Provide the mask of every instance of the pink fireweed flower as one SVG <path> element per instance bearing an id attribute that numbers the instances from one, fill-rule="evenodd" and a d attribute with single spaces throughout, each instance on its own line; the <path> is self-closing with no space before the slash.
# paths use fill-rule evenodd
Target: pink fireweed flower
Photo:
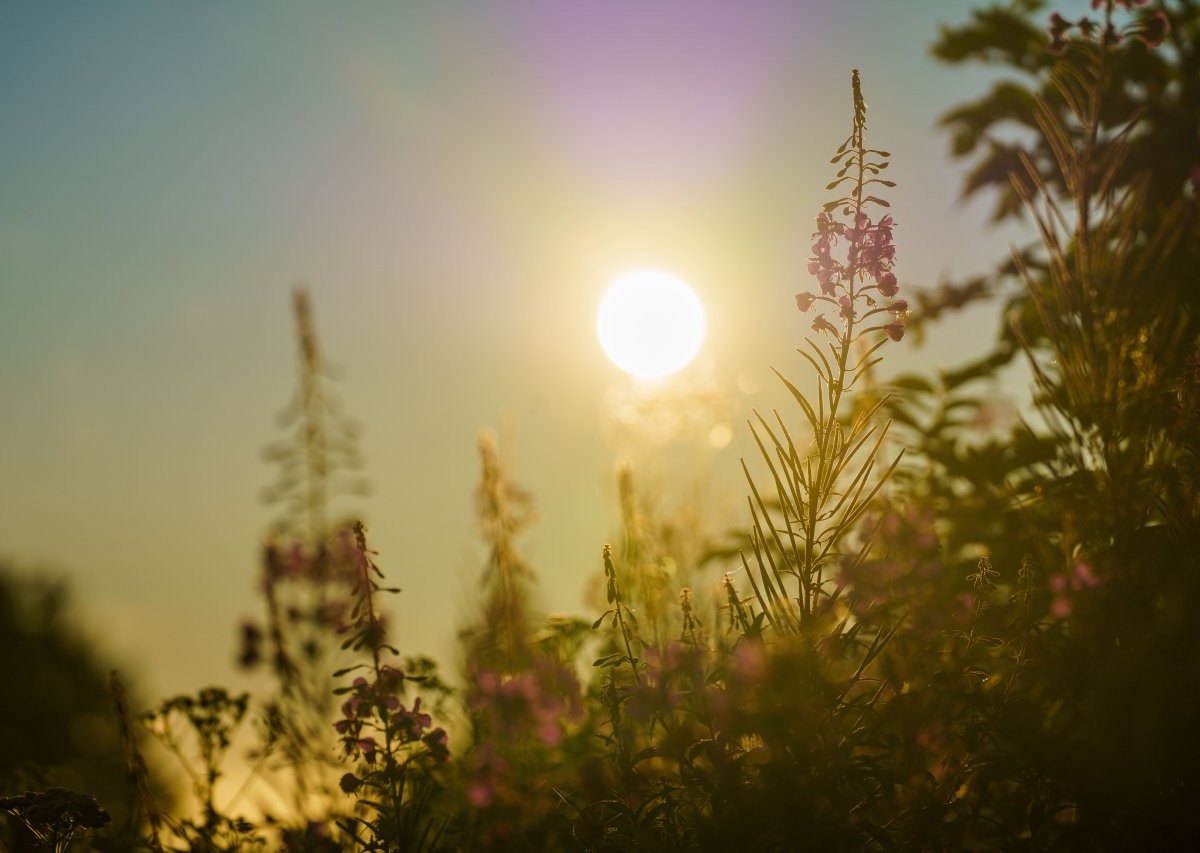
<path id="1" fill-rule="evenodd" d="M 1142 41 L 1147 47 L 1156 48 L 1160 45 L 1169 31 L 1169 22 L 1163 10 L 1158 10 L 1136 27 L 1132 28 L 1131 32 L 1134 37 Z"/>
<path id="2" fill-rule="evenodd" d="M 840 316 L 844 319 L 849 320 L 853 320 L 855 316 L 853 305 L 849 297 L 845 295 L 839 298 L 840 312 Z"/>
<path id="3" fill-rule="evenodd" d="M 377 747 L 376 742 L 373 737 L 366 737 L 353 742 L 353 744 L 348 744 L 348 752 L 358 751 L 368 763 L 373 763 L 376 753 Z"/>
<path id="4" fill-rule="evenodd" d="M 392 723 L 397 732 L 401 734 L 405 741 L 415 741 L 421 739 L 425 731 L 432 723 L 431 716 L 420 711 L 421 700 L 417 697 L 411 711 L 406 710 L 401 704 L 392 718 Z"/>
<path id="5" fill-rule="evenodd" d="M 905 326 L 902 321 L 898 321 L 884 325 L 883 329 L 893 341 L 900 341 L 904 335 Z"/>
<path id="6" fill-rule="evenodd" d="M 450 752 L 448 744 L 448 736 L 445 730 L 440 727 L 423 736 L 422 740 L 435 763 L 444 764 L 448 762 L 450 757 Z"/>
<path id="7" fill-rule="evenodd" d="M 1075 564 L 1072 573 L 1072 577 L 1076 587 L 1080 589 L 1096 587 L 1100 583 L 1089 564 L 1082 560 L 1078 560 Z"/>
<path id="8" fill-rule="evenodd" d="M 836 335 L 838 331 L 836 327 L 822 315 L 818 315 L 814 320 L 811 326 L 813 331 L 818 332 L 827 331 Z"/>
<path id="9" fill-rule="evenodd" d="M 908 310 L 908 305 L 907 300 L 901 299 L 891 303 L 887 307 L 887 311 L 896 314 L 905 314 Z"/>
<path id="10" fill-rule="evenodd" d="M 1100 580 L 1095 574 L 1089 564 L 1080 558 L 1069 571 L 1053 575 L 1048 582 L 1053 595 L 1050 607 L 1051 614 L 1060 619 L 1065 619 L 1073 613 L 1075 595 L 1084 590 L 1094 588 L 1100 584 Z"/>
<path id="11" fill-rule="evenodd" d="M 731 657 L 731 677 L 738 685 L 747 686 L 759 684 L 765 679 L 768 668 L 768 663 L 766 653 L 761 645 L 743 639 L 734 648 Z"/>
<path id="12" fill-rule="evenodd" d="M 898 285 L 896 277 L 893 273 L 887 272 L 878 279 L 878 289 L 880 294 L 887 298 L 893 297 L 898 291 Z"/>

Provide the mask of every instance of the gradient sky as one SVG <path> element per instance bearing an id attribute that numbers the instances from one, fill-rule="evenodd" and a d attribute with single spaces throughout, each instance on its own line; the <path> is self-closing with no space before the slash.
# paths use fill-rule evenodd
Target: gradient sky
<path id="1" fill-rule="evenodd" d="M 502 424 L 517 480 L 535 495 L 542 519 L 524 549 L 541 577 L 545 609 L 584 614 L 582 591 L 616 525 L 614 463 L 629 456 L 670 501 L 699 494 L 719 519 L 734 520 L 744 502 L 738 462 L 748 410 L 782 403 L 767 365 L 800 375 L 804 364 L 792 351 L 808 324 L 794 309 L 832 152 L 850 130 L 849 69 L 860 67 L 869 108 L 869 140 L 892 152 L 899 276 L 905 286 L 986 270 L 1020 232 L 985 230 L 987 204 L 956 202 L 962 168 L 933 124 L 948 106 L 983 91 L 989 71 L 940 67 L 926 55 L 939 24 L 963 21 L 966 2 L 736 2 L 346 2 L 195 0 L 56 2 L 5 0 L 0 15 L 0 558 L 69 578 L 98 642 L 158 693 L 232 682 L 237 622 L 256 613 L 257 548 L 273 514 L 258 498 L 274 474 L 259 455 L 295 382 L 289 291 L 298 279 L 310 283 L 324 351 L 344 374 L 338 389 L 346 410 L 361 423 L 373 494 L 341 505 L 365 516 L 388 576 L 405 590 L 391 605 L 402 649 L 448 654 L 483 561 L 471 513 L 480 427 Z M 634 392 L 595 343 L 594 314 L 606 283 L 629 267 L 665 267 L 691 282 L 708 310 L 710 335 L 698 363 L 676 384 L 718 401 L 700 416 L 733 425 L 735 441 L 720 451 L 683 437 L 666 447 L 620 424 L 617 408 Z M 981 350 L 995 332 L 995 312 L 982 308 L 938 328 L 928 346 L 888 346 L 891 370 L 953 363 Z"/>

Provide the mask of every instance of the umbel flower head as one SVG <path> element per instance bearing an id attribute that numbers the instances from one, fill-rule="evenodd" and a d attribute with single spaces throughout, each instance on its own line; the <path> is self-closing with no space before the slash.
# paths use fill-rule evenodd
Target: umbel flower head
<path id="1" fill-rule="evenodd" d="M 900 290 L 892 268 L 897 254 L 893 240 L 894 218 L 888 213 L 873 219 L 869 207 L 889 207 L 889 202 L 872 194 L 874 186 L 893 187 L 894 183 L 879 177 L 888 166 L 889 152 L 866 148 L 864 141 L 866 106 L 862 97 L 859 76 L 857 69 L 852 74 L 855 108 L 854 126 L 851 136 L 842 144 L 832 162 L 841 165 L 837 177 L 826 189 L 834 189 L 846 183 L 851 185 L 851 194 L 826 203 L 817 217 L 808 271 L 815 279 L 819 290 L 796 294 L 797 308 L 804 313 L 820 302 L 837 308 L 840 327 L 820 313 L 814 318 L 811 328 L 815 332 L 849 340 L 866 332 L 883 330 L 892 340 L 900 341 L 904 330 L 903 316 L 907 310 L 906 300 L 891 301 Z M 893 316 L 886 325 L 856 328 L 856 324 L 886 311 Z M 881 304 L 877 297 L 890 301 Z"/>

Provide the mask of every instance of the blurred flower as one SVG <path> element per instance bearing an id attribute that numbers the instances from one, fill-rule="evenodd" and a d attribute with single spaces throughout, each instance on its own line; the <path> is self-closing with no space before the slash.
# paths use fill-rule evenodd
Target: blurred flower
<path id="1" fill-rule="evenodd" d="M 840 309 L 839 313 L 842 318 L 848 320 L 853 320 L 855 316 L 854 308 L 849 296 L 843 295 L 839 300 Z"/>
<path id="2" fill-rule="evenodd" d="M 905 326 L 902 321 L 895 321 L 895 322 L 884 325 L 883 329 L 893 341 L 900 341 L 904 335 Z"/>
<path id="3" fill-rule="evenodd" d="M 824 315 L 818 315 L 814 320 L 811 327 L 815 332 L 827 331 L 836 335 L 838 332 L 837 328 L 831 323 L 825 319 Z"/>
<path id="4" fill-rule="evenodd" d="M 1064 619 L 1070 616 L 1074 609 L 1074 601 L 1077 593 L 1087 589 L 1094 588 L 1100 584 L 1100 580 L 1086 561 L 1078 559 L 1069 571 L 1052 575 L 1048 583 L 1053 594 L 1050 607 L 1051 614 L 1057 618 Z"/>
<path id="5" fill-rule="evenodd" d="M 1163 10 L 1158 10 L 1131 29 L 1131 34 L 1136 38 L 1142 41 L 1147 47 L 1154 48 L 1159 47 L 1169 31 L 1169 22 Z"/>
<path id="6" fill-rule="evenodd" d="M 261 661 L 261 650 L 263 635 L 257 624 L 251 621 L 244 621 L 241 627 L 242 643 L 238 661 L 240 666 L 247 669 L 254 667 Z"/>
<path id="7" fill-rule="evenodd" d="M 802 312 L 807 312 L 817 297 L 815 294 L 809 293 L 801 293 L 796 295 L 796 302 L 798 309 Z"/>
<path id="8" fill-rule="evenodd" d="M 442 764 L 448 762 L 450 755 L 447 732 L 440 727 L 425 735 L 422 739 L 435 763 Z"/>
<path id="9" fill-rule="evenodd" d="M 399 705 L 391 719 L 393 725 L 398 733 L 403 737 L 406 742 L 416 741 L 422 738 L 426 729 L 430 726 L 432 721 L 430 715 L 420 712 L 421 699 L 419 697 L 415 700 L 412 710 L 408 711 L 403 705 Z"/>

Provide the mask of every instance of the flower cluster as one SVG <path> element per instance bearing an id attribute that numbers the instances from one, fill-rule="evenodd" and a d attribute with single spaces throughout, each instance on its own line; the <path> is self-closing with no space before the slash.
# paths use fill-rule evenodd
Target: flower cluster
<path id="1" fill-rule="evenodd" d="M 1104 10 L 1105 18 L 1103 22 L 1093 20 L 1085 16 L 1073 22 L 1054 12 L 1050 17 L 1049 31 L 1051 42 L 1047 49 L 1052 54 L 1061 55 L 1066 52 L 1071 34 L 1076 31 L 1081 39 L 1088 42 L 1097 41 L 1105 45 L 1114 45 L 1120 43 L 1127 36 L 1135 38 L 1152 48 L 1159 46 L 1169 31 L 1169 21 L 1162 9 L 1143 16 L 1119 30 L 1113 20 L 1113 13 L 1118 8 L 1128 11 L 1147 5 L 1149 0 L 1092 0 L 1092 10 Z"/>
<path id="2" fill-rule="evenodd" d="M 444 763 L 449 759 L 448 736 L 441 727 L 429 731 L 432 721 L 431 716 L 421 710 L 421 698 L 416 698 L 410 711 L 401 703 L 398 694 L 402 689 L 405 676 L 401 670 L 385 665 L 380 668 L 379 676 L 372 683 L 363 677 L 355 678 L 341 707 L 342 718 L 333 725 L 340 737 L 345 755 L 360 757 L 369 764 L 373 764 L 380 746 L 374 734 L 388 734 L 393 745 L 423 744 L 434 763 Z"/>
<path id="3" fill-rule="evenodd" d="M 1065 619 L 1071 616 L 1074 610 L 1076 595 L 1084 590 L 1094 588 L 1100 584 L 1099 579 L 1085 560 L 1079 558 L 1068 572 L 1053 575 L 1049 581 L 1052 598 L 1049 612 L 1058 619 Z"/>
<path id="4" fill-rule="evenodd" d="M 899 289 L 896 277 L 892 271 L 895 255 L 893 239 L 894 219 L 889 213 L 874 223 L 866 212 L 858 212 L 851 223 L 838 222 L 827 210 L 817 216 L 817 229 L 813 234 L 812 256 L 807 271 L 817 279 L 821 293 L 804 292 L 796 295 L 796 304 L 800 311 L 807 312 L 815 302 L 826 302 L 836 307 L 848 330 L 851 323 L 885 311 L 896 318 L 880 327 L 896 342 L 902 338 L 904 330 L 903 316 L 908 308 L 907 300 L 894 300 Z M 839 335 L 837 327 L 819 314 L 811 324 L 815 332 L 827 331 Z M 844 260 L 834 256 L 833 249 L 845 242 Z M 861 297 L 868 308 L 860 318 L 856 304 Z M 873 292 L 889 301 L 882 305 L 873 297 Z"/>
<path id="5" fill-rule="evenodd" d="M 542 743 L 548 746 L 557 746 L 564 738 L 564 723 L 581 715 L 579 683 L 574 673 L 550 660 L 538 657 L 534 659 L 530 669 L 513 675 L 503 675 L 488 669 L 475 669 L 471 674 L 472 691 L 471 708 L 478 715 L 485 715 L 493 733 L 502 739 L 518 738 L 530 732 Z"/>

